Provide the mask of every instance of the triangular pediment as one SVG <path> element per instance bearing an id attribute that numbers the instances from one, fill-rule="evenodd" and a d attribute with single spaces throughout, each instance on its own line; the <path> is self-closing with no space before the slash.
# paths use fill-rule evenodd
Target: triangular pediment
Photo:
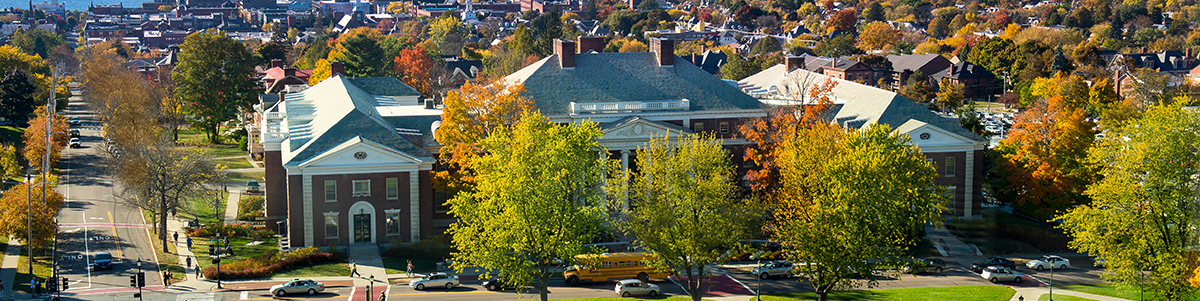
<path id="1" fill-rule="evenodd" d="M 632 117 L 616 122 L 608 128 L 603 128 L 603 136 L 599 139 L 601 142 L 620 141 L 647 141 L 652 137 L 666 137 L 673 140 L 684 135 L 691 134 L 691 131 L 676 125 L 667 123 L 648 120 L 637 117 Z"/>
<path id="2" fill-rule="evenodd" d="M 303 168 L 328 167 L 353 167 L 357 166 L 368 167 L 395 165 L 421 165 L 421 159 L 363 138 L 356 136 L 328 151 L 299 164 Z"/>
<path id="3" fill-rule="evenodd" d="M 909 135 L 913 143 L 922 148 L 944 146 L 960 146 L 975 145 L 978 141 L 967 138 L 937 126 L 914 119 L 911 119 L 895 129 L 897 132 Z"/>

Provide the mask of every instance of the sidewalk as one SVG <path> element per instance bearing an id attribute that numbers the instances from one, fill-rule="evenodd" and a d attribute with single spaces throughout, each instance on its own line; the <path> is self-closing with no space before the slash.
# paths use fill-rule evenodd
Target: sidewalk
<path id="1" fill-rule="evenodd" d="M 940 228 L 930 225 L 925 226 L 927 240 L 928 239 L 933 242 L 938 249 L 942 256 L 946 257 L 965 256 L 981 256 L 975 249 L 959 240 L 945 228 Z"/>
<path id="2" fill-rule="evenodd" d="M 5 285 L 4 289 L 0 294 L 0 299 L 21 299 L 30 298 L 30 295 L 19 292 L 13 292 L 12 288 L 15 283 L 15 277 L 20 260 L 21 244 L 14 237 L 10 237 L 7 244 L 3 261 L 0 264 L 0 278 Z"/>
<path id="3" fill-rule="evenodd" d="M 225 224 L 235 223 L 237 221 L 238 205 L 241 195 L 241 190 L 236 188 L 228 188 L 228 195 L 226 203 L 226 209 L 223 218 Z"/>
<path id="4" fill-rule="evenodd" d="M 1025 288 L 1013 288 L 1017 291 L 1009 301 L 1030 300 L 1038 300 L 1043 295 L 1049 293 L 1049 287 L 1027 287 Z M 1053 291 L 1055 296 L 1063 295 L 1083 298 L 1100 301 L 1129 301 L 1126 299 L 1112 297 L 1058 289 Z"/>
<path id="5" fill-rule="evenodd" d="M 355 286 L 365 287 L 370 281 L 370 277 L 374 276 L 375 284 L 384 283 L 388 283 L 388 276 L 382 262 L 382 258 L 376 245 L 368 245 L 366 246 L 353 246 L 348 249 L 347 253 L 348 259 L 357 263 L 359 273 L 362 277 L 353 277 Z M 347 269 L 347 276 L 350 272 L 349 267 Z"/>

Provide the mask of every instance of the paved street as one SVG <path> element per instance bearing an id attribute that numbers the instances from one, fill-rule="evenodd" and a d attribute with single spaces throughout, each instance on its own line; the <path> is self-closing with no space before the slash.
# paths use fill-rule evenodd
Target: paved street
<path id="1" fill-rule="evenodd" d="M 102 161 L 107 154 L 106 147 L 100 135 L 98 123 L 87 110 L 76 89 L 65 112 L 68 117 L 80 117 L 82 121 L 80 125 L 72 125 L 72 129 L 80 129 L 82 148 L 67 148 L 63 153 L 59 190 L 67 197 L 67 206 L 59 216 L 60 232 L 57 256 L 59 260 L 61 275 L 68 278 L 72 283 L 68 292 L 81 292 L 101 290 L 109 291 L 129 288 L 129 276 L 136 272 L 138 258 L 142 261 L 141 267 L 146 273 L 146 286 L 162 286 L 162 281 L 157 269 L 155 254 L 149 243 L 148 231 L 139 210 L 126 206 L 114 196 L 119 190 L 113 184 Z M 92 271 L 89 267 L 92 257 L 98 252 L 110 252 L 116 260 L 112 270 Z"/>

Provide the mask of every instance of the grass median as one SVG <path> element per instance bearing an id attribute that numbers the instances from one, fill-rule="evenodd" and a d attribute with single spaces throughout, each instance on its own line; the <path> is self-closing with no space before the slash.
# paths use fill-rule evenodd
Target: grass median
<path id="1" fill-rule="evenodd" d="M 169 271 L 174 275 L 170 283 L 176 283 L 187 279 L 185 268 L 179 264 L 179 257 L 176 249 L 174 243 L 168 242 L 166 250 L 162 248 L 163 242 L 159 237 L 153 225 L 146 227 L 150 234 L 150 242 L 156 254 L 160 271 L 158 272 Z M 154 220 L 149 211 L 142 210 L 147 222 Z M 168 232 L 168 239 L 170 239 Z"/>
<path id="2" fill-rule="evenodd" d="M 981 301 L 1010 300 L 1016 291 L 1005 286 L 987 285 L 977 286 L 928 287 L 914 288 L 867 290 L 834 291 L 828 295 L 830 301 L 851 301 L 860 300 L 905 301 L 940 300 Z M 792 292 L 788 293 L 763 295 L 762 300 L 771 301 L 816 300 L 816 294 L 812 292 Z M 754 300 L 753 296 L 747 300 Z"/>

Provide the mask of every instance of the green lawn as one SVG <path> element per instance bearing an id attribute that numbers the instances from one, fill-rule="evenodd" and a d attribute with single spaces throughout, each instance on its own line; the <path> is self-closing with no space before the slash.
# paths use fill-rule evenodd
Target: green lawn
<path id="1" fill-rule="evenodd" d="M 261 185 L 264 181 L 265 172 L 251 172 L 247 173 L 227 173 L 227 183 L 233 187 L 243 187 L 247 181 L 251 180 L 255 180 L 260 182 Z"/>
<path id="2" fill-rule="evenodd" d="M 23 135 L 24 129 L 18 128 L 11 126 L 0 126 L 0 142 L 16 145 L 19 150 L 23 144 Z"/>
<path id="3" fill-rule="evenodd" d="M 385 269 L 388 274 L 406 273 L 407 258 L 402 258 L 382 257 Z M 436 260 L 421 258 L 412 258 L 414 266 L 414 272 L 419 273 L 436 272 Z"/>
<path id="4" fill-rule="evenodd" d="M 212 161 L 230 169 L 251 168 L 256 167 L 244 158 L 229 158 L 227 159 L 218 159 Z"/>
<path id="5" fill-rule="evenodd" d="M 209 156 L 213 158 L 236 156 L 242 156 L 247 155 L 246 151 L 241 150 L 235 141 L 227 141 L 230 139 L 226 139 L 223 142 L 231 144 L 222 144 L 216 145 L 210 144 L 202 145 L 207 151 Z"/>
<path id="6" fill-rule="evenodd" d="M 905 301 L 924 300 L 978 300 L 982 301 L 1009 300 L 1016 291 L 1005 286 L 983 285 L 978 286 L 929 287 L 915 288 L 868 290 L 837 291 L 829 294 L 829 300 L 834 301 L 871 300 L 901 300 Z M 816 300 L 815 292 L 793 292 L 791 293 L 764 295 L 762 300 L 772 301 L 801 300 Z M 754 300 L 753 296 L 748 300 Z"/>
<path id="7" fill-rule="evenodd" d="M 28 273 L 29 267 L 28 251 L 23 247 L 21 253 L 21 258 L 18 265 L 17 273 L 15 276 L 13 289 L 26 293 L 31 293 L 30 284 L 31 277 Z M 45 279 L 51 275 L 51 250 L 47 248 L 35 250 L 33 273 L 40 279 Z"/>
<path id="8" fill-rule="evenodd" d="M 228 193 L 222 191 L 218 200 L 222 200 L 214 206 L 214 199 L 215 195 L 210 194 L 207 196 L 194 197 L 183 201 L 186 206 L 187 210 L 181 210 L 176 214 L 180 219 L 187 220 L 193 220 L 198 218 L 202 224 L 217 223 L 222 221 L 226 208 L 225 204 L 228 198 Z"/>
<path id="9" fill-rule="evenodd" d="M 293 277 L 297 278 L 308 277 L 339 276 L 347 276 L 349 273 L 349 268 L 345 262 L 335 261 L 296 267 L 273 274 L 272 277 Z M 381 275 L 376 277 L 381 277 Z"/>
<path id="10" fill-rule="evenodd" d="M 1090 299 L 1065 295 L 1058 295 L 1054 296 L 1054 301 L 1094 301 L 1094 299 Z M 1049 300 L 1049 294 L 1044 294 L 1039 297 L 1038 301 L 1045 301 Z"/>
<path id="11" fill-rule="evenodd" d="M 1137 287 L 1129 288 L 1124 288 L 1108 283 L 1103 283 L 1099 284 L 1088 284 L 1070 285 L 1054 286 L 1057 288 L 1086 293 L 1113 297 L 1131 300 L 1141 300 L 1142 295 Z M 1157 295 L 1150 291 L 1144 291 L 1144 299 L 1157 300 Z M 1200 300 L 1200 296 L 1196 296 L 1190 300 Z M 1058 300 L 1056 295 L 1056 300 Z"/>
<path id="12" fill-rule="evenodd" d="M 247 246 L 246 244 L 252 242 L 252 239 L 243 237 L 234 237 L 230 239 L 230 243 L 233 247 L 234 257 L 223 257 L 222 262 L 234 262 L 254 257 L 271 252 L 278 252 L 278 238 L 274 237 L 264 238 L 261 244 L 253 246 Z M 210 238 L 197 237 L 193 239 L 193 251 L 197 256 L 202 267 L 216 266 L 211 262 L 211 258 L 208 254 L 208 245 L 214 243 Z"/>

